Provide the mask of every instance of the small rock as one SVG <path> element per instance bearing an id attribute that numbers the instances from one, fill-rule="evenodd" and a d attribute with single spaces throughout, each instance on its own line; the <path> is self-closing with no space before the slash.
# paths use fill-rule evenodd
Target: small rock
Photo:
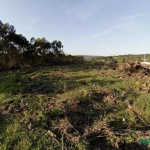
<path id="1" fill-rule="evenodd" d="M 121 120 L 124 122 L 127 120 L 124 118 Z"/>
<path id="2" fill-rule="evenodd" d="M 32 123 L 29 123 L 28 128 L 30 131 L 32 128 Z"/>

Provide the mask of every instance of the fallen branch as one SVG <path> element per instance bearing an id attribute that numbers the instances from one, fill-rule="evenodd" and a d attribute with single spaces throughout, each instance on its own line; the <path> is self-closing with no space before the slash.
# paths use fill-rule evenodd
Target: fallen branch
<path id="1" fill-rule="evenodd" d="M 48 130 L 49 136 L 55 140 L 60 147 L 62 147 L 62 146 L 58 140 L 56 139 L 56 135 L 50 130 Z"/>
<path id="2" fill-rule="evenodd" d="M 78 130 L 71 124 L 67 117 L 64 118 L 68 121 L 70 127 L 72 127 L 76 132 L 76 133 L 80 134 Z"/>
<path id="3" fill-rule="evenodd" d="M 133 109 L 131 105 L 127 102 L 128 107 L 139 119 L 140 120 L 147 126 L 148 125 L 142 117 L 134 110 Z"/>

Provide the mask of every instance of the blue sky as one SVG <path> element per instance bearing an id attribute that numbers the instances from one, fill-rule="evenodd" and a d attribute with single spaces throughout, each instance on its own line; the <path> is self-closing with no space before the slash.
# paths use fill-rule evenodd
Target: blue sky
<path id="1" fill-rule="evenodd" d="M 109 55 L 132 54 L 141 54 L 150 52 L 150 0 L 12 0 L 0 0 L 0 19 L 3 23 L 7 22 L 14 26 L 18 34 L 24 35 L 28 40 L 32 37 L 39 38 L 45 37 L 48 41 L 59 40 L 63 43 L 64 47 L 64 52 L 68 54 L 77 55 Z"/>

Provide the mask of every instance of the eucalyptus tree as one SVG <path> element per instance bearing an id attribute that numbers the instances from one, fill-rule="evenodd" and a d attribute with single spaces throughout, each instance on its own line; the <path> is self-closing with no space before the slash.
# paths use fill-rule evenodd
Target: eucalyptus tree
<path id="1" fill-rule="evenodd" d="M 30 43 L 31 41 L 32 48 L 34 52 L 34 57 L 36 61 L 37 65 L 40 64 L 44 64 L 46 63 L 48 58 L 47 59 L 47 55 L 50 51 L 51 47 L 50 41 L 49 43 L 45 38 L 36 38 L 38 39 L 31 38 Z"/>
<path id="2" fill-rule="evenodd" d="M 3 65 L 7 67 L 11 67 L 13 65 L 14 61 L 14 54 L 12 57 L 12 53 L 13 55 L 15 51 L 16 52 L 14 44 L 14 38 L 16 30 L 15 30 L 14 26 L 10 25 L 8 24 L 10 23 L 5 23 L 4 25 L 1 21 L 0 26 L 0 44 L 1 50 L 0 48 L 1 55 L 3 59 Z"/>
<path id="3" fill-rule="evenodd" d="M 15 29 L 13 25 L 11 25 L 8 23 L 2 23 L 2 21 L 0 21 L 0 67 L 2 66 L 7 67 L 28 66 L 42 65 L 59 64 L 63 64 L 67 62 L 74 63 L 76 60 L 76 62 L 80 60 L 80 58 L 71 55 L 67 56 L 65 54 L 63 51 L 63 46 L 61 42 L 61 41 L 54 40 L 53 42 L 50 42 L 45 39 L 47 38 L 40 38 L 34 39 L 36 38 L 32 37 L 29 42 L 23 35 L 19 34 L 17 34 Z"/>
<path id="4" fill-rule="evenodd" d="M 65 55 L 63 51 L 63 46 L 61 42 L 61 41 L 54 40 L 51 44 L 51 48 L 54 55 L 54 63 L 56 63 L 60 64 L 62 61 L 62 57 Z"/>

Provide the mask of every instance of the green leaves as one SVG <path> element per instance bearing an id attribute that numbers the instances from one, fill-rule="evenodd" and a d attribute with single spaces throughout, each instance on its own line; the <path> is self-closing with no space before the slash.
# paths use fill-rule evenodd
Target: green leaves
<path id="1" fill-rule="evenodd" d="M 83 57 L 77 56 L 66 56 L 64 52 L 63 51 L 63 47 L 62 42 L 58 40 L 54 40 L 53 42 L 49 42 L 46 38 L 40 38 L 34 39 L 36 38 L 32 37 L 29 42 L 23 35 L 19 34 L 17 34 L 15 29 L 13 25 L 8 24 L 10 23 L 5 23 L 3 24 L 1 20 L 0 23 L 0 69 L 3 69 L 25 67 L 44 65 L 59 64 L 76 63 L 74 62 L 79 63 L 83 62 Z"/>

